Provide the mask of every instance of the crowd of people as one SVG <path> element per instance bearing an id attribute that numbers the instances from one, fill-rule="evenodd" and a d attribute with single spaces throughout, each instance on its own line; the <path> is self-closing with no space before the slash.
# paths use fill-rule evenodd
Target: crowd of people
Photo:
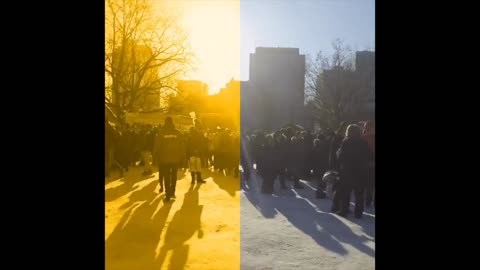
<path id="1" fill-rule="evenodd" d="M 282 189 L 287 189 L 289 181 L 293 182 L 293 188 L 300 189 L 304 188 L 299 179 L 314 181 L 317 187 L 316 198 L 325 198 L 327 182 L 323 181 L 323 176 L 329 171 L 335 171 L 339 173 L 339 181 L 333 184 L 333 197 L 331 211 L 345 217 L 349 213 L 350 195 L 353 191 L 355 199 L 355 217 L 361 218 L 365 206 L 369 207 L 374 204 L 375 170 L 375 127 L 373 122 L 365 122 L 362 127 L 357 124 L 346 125 L 342 124 L 338 130 L 334 131 L 327 130 L 314 133 L 304 130 L 296 130 L 292 127 L 279 129 L 269 133 L 258 131 L 243 134 L 241 142 L 241 163 L 244 173 L 244 179 L 248 182 L 251 177 L 252 168 L 262 177 L 261 193 L 272 194 L 274 190 L 274 182 L 277 178 Z"/>
<path id="2" fill-rule="evenodd" d="M 189 169 L 192 182 L 205 183 L 202 177 L 202 171 L 206 168 L 227 175 L 231 173 L 234 177 L 239 177 L 239 163 L 242 168 L 244 181 L 249 181 L 254 170 L 262 178 L 261 193 L 272 194 L 274 190 L 274 183 L 277 178 L 282 189 L 287 189 L 291 181 L 294 189 L 303 189 L 300 179 L 316 182 L 316 197 L 320 199 L 326 198 L 327 181 L 323 181 L 323 176 L 330 171 L 338 172 L 339 180 L 333 184 L 332 212 L 345 216 L 350 212 L 350 195 L 354 194 L 355 202 L 354 217 L 361 218 L 364 208 L 374 205 L 375 179 L 375 124 L 368 121 L 363 124 L 341 125 L 336 131 L 326 130 L 313 133 L 306 130 L 299 130 L 292 127 L 284 128 L 268 133 L 263 131 L 245 132 L 241 137 L 227 128 L 218 127 L 213 131 L 192 126 L 188 131 L 182 132 L 175 128 L 172 118 L 167 117 L 163 126 L 139 125 L 127 125 L 124 130 L 116 133 L 106 128 L 106 172 L 108 176 L 112 164 L 118 167 L 123 175 L 131 166 L 144 166 L 143 175 L 150 175 L 157 169 L 159 173 L 160 193 L 166 191 L 165 201 L 175 198 L 175 191 L 178 169 Z"/>
<path id="3" fill-rule="evenodd" d="M 239 150 L 240 138 L 238 134 L 227 128 L 218 127 L 214 130 L 207 129 L 203 130 L 199 127 L 192 127 L 187 131 L 181 131 L 176 128 L 171 117 L 167 117 L 163 126 L 141 125 L 126 125 L 124 130 L 114 133 L 111 128 L 106 128 L 106 177 L 110 174 L 110 167 L 117 167 L 122 175 L 134 166 L 144 166 L 143 175 L 150 175 L 158 169 L 160 186 L 159 193 L 166 192 L 165 201 L 175 198 L 175 191 L 178 169 L 186 170 L 188 168 L 191 174 L 192 182 L 205 183 L 201 173 L 203 169 L 207 168 L 226 175 L 231 174 L 235 177 L 239 177 L 240 154 Z"/>

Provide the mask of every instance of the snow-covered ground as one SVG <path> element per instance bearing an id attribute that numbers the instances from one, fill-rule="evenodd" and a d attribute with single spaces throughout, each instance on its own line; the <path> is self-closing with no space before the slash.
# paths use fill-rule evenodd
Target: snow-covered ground
<path id="1" fill-rule="evenodd" d="M 242 183 L 241 204 L 241 270 L 260 270 L 273 269 L 277 270 L 306 269 L 371 270 L 375 269 L 375 215 L 374 210 L 367 209 L 362 219 L 358 220 L 351 215 L 346 219 L 330 213 L 331 200 L 327 199 L 319 200 L 314 197 L 314 188 L 302 181 L 306 188 L 302 190 L 280 190 L 278 180 L 275 184 L 275 192 L 272 196 L 259 193 L 261 180 L 254 178 L 247 184 Z"/>
<path id="2" fill-rule="evenodd" d="M 164 195 L 155 193 L 158 189 L 157 174 L 150 176 L 141 176 L 141 168 L 133 168 L 125 177 L 116 179 L 107 179 L 105 185 L 105 213 L 106 269 L 144 270 L 165 269 L 251 270 L 328 269 L 374 269 L 375 231 L 375 215 L 373 210 L 365 214 L 363 219 L 357 220 L 352 217 L 345 219 L 329 213 L 331 200 L 319 200 L 314 198 L 314 190 L 304 181 L 305 190 L 280 190 L 277 182 L 275 196 L 259 194 L 259 189 L 255 181 L 251 181 L 249 188 L 240 189 L 239 178 L 226 177 L 216 173 L 205 173 L 206 184 L 191 186 L 189 173 L 181 173 L 177 184 L 176 201 L 167 204 L 162 201 Z"/>
<path id="3" fill-rule="evenodd" d="M 125 178 L 114 179 L 107 179 L 105 186 L 105 205 L 106 225 L 105 229 L 106 265 L 106 270 L 158 270 L 162 269 L 177 270 L 186 269 L 203 270 L 235 270 L 240 269 L 240 186 L 238 178 L 226 177 L 218 173 L 204 172 L 204 178 L 208 183 L 191 185 L 191 178 L 189 173 L 180 171 L 176 189 L 176 200 L 168 203 L 163 202 L 164 194 L 157 194 L 158 188 L 158 172 L 151 176 L 141 176 L 141 168 L 131 168 Z"/>

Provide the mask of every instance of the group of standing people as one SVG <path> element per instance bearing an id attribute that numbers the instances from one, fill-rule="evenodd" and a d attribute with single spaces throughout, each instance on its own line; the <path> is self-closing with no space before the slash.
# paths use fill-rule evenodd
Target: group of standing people
<path id="1" fill-rule="evenodd" d="M 359 125 L 349 125 L 346 130 L 346 134 L 339 147 L 336 153 L 336 168 L 340 174 L 340 180 L 334 185 L 335 193 L 333 198 L 332 211 L 342 216 L 346 216 L 349 212 L 350 200 L 350 196 L 353 190 L 355 201 L 354 217 L 361 218 L 364 210 L 364 206 L 370 207 L 374 202 L 375 180 L 375 128 L 373 122 L 366 122 L 363 131 Z"/>
<path id="2" fill-rule="evenodd" d="M 304 188 L 299 179 L 315 181 L 317 186 L 316 197 L 321 199 L 326 197 L 326 191 L 327 183 L 321 179 L 327 171 L 332 170 L 339 172 L 339 181 L 335 183 L 333 187 L 334 193 L 331 211 L 345 217 L 349 213 L 350 197 L 352 190 L 355 195 L 355 217 L 361 218 L 365 206 L 370 207 L 374 199 L 375 175 L 375 126 L 373 122 L 367 121 L 362 126 L 355 124 L 347 125 L 343 123 L 337 131 L 320 131 L 314 134 L 305 130 L 296 130 L 292 127 L 280 129 L 270 133 L 259 131 L 252 133 L 244 133 L 241 142 L 241 161 L 245 182 L 250 180 L 252 168 L 256 170 L 263 180 L 261 186 L 261 193 L 273 194 L 275 178 L 279 180 L 282 189 L 287 189 L 289 180 L 293 181 L 293 188 L 298 189 Z"/>
<path id="3" fill-rule="evenodd" d="M 165 192 L 165 202 L 175 197 L 175 192 L 178 168 L 189 169 L 192 182 L 205 183 L 202 177 L 202 170 L 206 168 L 215 170 L 219 173 L 226 174 L 232 173 L 235 177 L 239 177 L 239 170 L 240 156 L 239 149 L 240 139 L 238 135 L 227 128 L 219 127 L 213 132 L 192 126 L 188 131 L 182 132 L 176 128 L 171 117 L 167 117 L 163 126 L 140 125 L 127 125 L 123 132 L 114 133 L 110 127 L 106 125 L 106 177 L 110 172 L 110 168 L 114 165 L 119 168 L 122 175 L 132 166 L 144 166 L 143 175 L 150 175 L 158 168 L 160 186 L 159 193 Z"/>
<path id="4" fill-rule="evenodd" d="M 109 176 L 113 167 L 117 168 L 123 177 L 125 172 L 128 172 L 130 167 L 141 166 L 145 167 L 143 174 L 147 175 L 152 173 L 152 169 L 150 166 L 155 137 L 161 126 L 143 125 L 133 125 L 127 124 L 121 128 L 115 128 L 106 121 L 105 128 L 105 147 L 106 159 L 105 172 L 106 176 Z"/>
<path id="5" fill-rule="evenodd" d="M 166 202 L 175 197 L 178 168 L 189 168 L 192 182 L 205 183 L 201 173 L 204 168 L 212 169 L 222 174 L 233 173 L 234 177 L 239 177 L 239 164 L 241 164 L 245 181 L 249 181 L 254 168 L 263 179 L 261 187 L 262 193 L 272 194 L 274 190 L 274 182 L 278 178 L 282 189 L 287 189 L 291 180 L 294 189 L 304 189 L 299 179 L 316 181 L 316 197 L 322 199 L 326 197 L 327 183 L 321 179 L 327 171 L 335 170 L 339 173 L 339 179 L 333 186 L 332 212 L 345 216 L 350 212 L 350 197 L 353 192 L 355 200 L 354 216 L 361 218 L 365 206 L 369 207 L 374 204 L 375 180 L 375 124 L 369 121 L 362 124 L 341 125 L 338 130 L 313 133 L 303 130 L 296 130 L 292 127 L 280 129 L 270 133 L 260 131 L 253 133 L 244 133 L 242 137 L 226 128 L 219 128 L 214 132 L 193 127 L 183 133 L 175 127 L 172 118 L 167 117 L 163 126 L 128 126 L 121 135 L 114 136 L 112 130 L 106 128 L 106 136 L 110 137 L 106 144 L 106 156 L 107 174 L 112 161 L 120 168 L 121 172 L 128 171 L 129 166 L 141 165 L 145 167 L 143 175 L 151 175 L 156 168 L 159 172 L 160 192 L 166 191 Z"/>

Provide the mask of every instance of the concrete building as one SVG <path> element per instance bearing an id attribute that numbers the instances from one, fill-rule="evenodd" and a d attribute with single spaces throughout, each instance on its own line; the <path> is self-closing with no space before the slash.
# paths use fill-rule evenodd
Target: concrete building
<path id="1" fill-rule="evenodd" d="M 204 109 L 204 104 L 208 96 L 208 85 L 204 82 L 196 80 L 177 80 L 177 90 L 174 94 L 173 91 L 168 98 L 168 106 L 170 111 L 175 111 L 175 113 L 181 113 L 186 115 L 193 111 L 198 113 Z"/>
<path id="2" fill-rule="evenodd" d="M 289 123 L 301 123 L 304 118 L 305 59 L 305 55 L 301 55 L 298 48 L 271 48 L 257 47 L 255 53 L 250 55 L 249 81 L 241 83 L 242 92 L 241 96 L 242 116 L 242 128 L 249 129 L 255 129 L 260 128 L 273 129 L 281 127 Z"/>
<path id="3" fill-rule="evenodd" d="M 241 81 L 231 79 L 223 89 L 222 87 L 218 93 L 207 97 L 204 110 L 199 112 L 199 117 L 204 126 L 210 128 L 214 128 L 218 126 L 225 127 L 238 131 L 240 126 L 240 89 Z"/>
<path id="4" fill-rule="evenodd" d="M 208 85 L 205 83 L 201 81 L 195 80 L 180 80 L 178 81 L 177 82 L 177 90 L 179 94 L 187 96 L 204 96 L 208 95 Z"/>
<path id="5" fill-rule="evenodd" d="M 359 81 L 361 89 L 362 87 L 367 93 L 365 103 L 362 114 L 368 119 L 373 120 L 375 116 L 375 52 L 371 51 L 360 51 L 356 53 L 355 68 Z"/>

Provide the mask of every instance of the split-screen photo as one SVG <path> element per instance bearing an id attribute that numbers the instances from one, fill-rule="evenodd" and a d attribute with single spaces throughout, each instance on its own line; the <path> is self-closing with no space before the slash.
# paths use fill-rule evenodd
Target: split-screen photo
<path id="1" fill-rule="evenodd" d="M 375 0 L 105 0 L 105 268 L 109 270 L 200 269 L 210 270 L 375 269 Z"/>

